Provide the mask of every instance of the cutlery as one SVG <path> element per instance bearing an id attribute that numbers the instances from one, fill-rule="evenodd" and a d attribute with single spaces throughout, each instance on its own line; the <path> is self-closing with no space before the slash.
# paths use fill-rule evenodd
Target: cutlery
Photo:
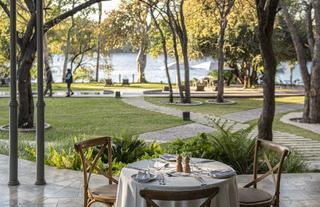
<path id="1" fill-rule="evenodd" d="M 158 177 L 159 181 L 159 185 L 166 185 L 165 180 L 165 178 L 163 174 L 160 174 Z"/>
<path id="2" fill-rule="evenodd" d="M 201 186 L 203 186 L 207 185 L 206 181 L 201 177 L 197 176 L 194 176 L 195 179 L 201 183 Z"/>

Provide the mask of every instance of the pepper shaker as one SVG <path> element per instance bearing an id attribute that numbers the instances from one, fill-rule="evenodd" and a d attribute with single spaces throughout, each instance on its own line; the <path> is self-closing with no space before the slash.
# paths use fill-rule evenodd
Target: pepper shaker
<path id="1" fill-rule="evenodd" d="M 190 164 L 190 157 L 188 156 L 187 155 L 184 159 L 184 164 L 183 171 L 186 173 L 191 173 Z"/>

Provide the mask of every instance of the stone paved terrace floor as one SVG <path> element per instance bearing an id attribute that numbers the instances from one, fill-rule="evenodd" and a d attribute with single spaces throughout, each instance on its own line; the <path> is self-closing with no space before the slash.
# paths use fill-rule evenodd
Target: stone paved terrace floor
<path id="1" fill-rule="evenodd" d="M 82 207 L 82 173 L 77 171 L 56 169 L 52 167 L 46 167 L 46 175 L 47 185 L 43 186 L 34 186 L 35 176 L 35 163 L 23 160 L 19 160 L 19 179 L 21 184 L 16 187 L 10 187 L 7 185 L 8 177 L 8 157 L 0 154 L 0 206 L 3 207 Z M 281 194 L 281 207 L 320 207 L 320 173 L 309 173 L 307 174 L 284 174 L 282 179 Z M 252 176 L 246 175 L 242 175 L 237 177 L 238 182 L 240 186 L 249 181 Z M 271 178 L 261 183 L 260 187 L 268 190 L 272 190 Z M 102 177 L 94 176 L 94 185 L 102 182 Z M 98 207 L 102 205 L 94 205 Z"/>

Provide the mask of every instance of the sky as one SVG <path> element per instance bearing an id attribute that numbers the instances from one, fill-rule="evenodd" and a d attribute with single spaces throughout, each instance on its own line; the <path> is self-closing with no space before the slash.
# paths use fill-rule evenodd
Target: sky
<path id="1" fill-rule="evenodd" d="M 108 1 L 103 1 L 103 17 L 101 18 L 105 18 L 106 17 L 106 13 L 107 13 L 112 10 L 118 8 L 119 4 L 120 4 L 120 0 L 110 0 Z"/>

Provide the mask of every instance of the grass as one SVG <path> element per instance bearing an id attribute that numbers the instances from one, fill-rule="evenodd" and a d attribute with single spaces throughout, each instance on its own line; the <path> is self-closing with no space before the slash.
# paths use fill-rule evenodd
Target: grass
<path id="1" fill-rule="evenodd" d="M 168 107 L 173 107 L 178 109 L 183 110 L 205 114 L 216 116 L 220 116 L 222 115 L 240 111 L 252 109 L 260 107 L 262 107 L 262 103 L 261 100 L 257 99 L 231 99 L 237 102 L 236 104 L 230 105 L 216 105 L 207 103 L 205 102 L 209 99 L 207 98 L 194 98 L 191 100 L 204 102 L 204 104 L 197 106 L 181 106 L 169 105 L 161 104 L 160 101 L 166 100 L 168 99 L 162 98 L 157 98 L 145 97 L 145 100 L 157 105 L 164 105 Z"/>
<path id="2" fill-rule="evenodd" d="M 218 105 L 206 103 L 207 99 L 209 98 L 193 98 L 192 100 L 196 101 L 200 101 L 204 103 L 204 104 L 197 106 L 183 106 L 169 105 L 161 104 L 160 102 L 165 100 L 169 100 L 166 98 L 157 98 L 145 97 L 145 100 L 154 104 L 159 105 L 170 107 L 173 107 L 178 109 L 183 110 L 216 116 L 220 116 L 231 113 L 238 112 L 246 110 L 254 109 L 262 107 L 262 99 L 260 98 L 243 98 L 231 99 L 236 102 L 236 104 L 230 105 Z M 298 96 L 296 97 L 284 97 L 276 98 L 277 105 L 278 104 L 284 104 L 303 103 L 303 97 Z"/>
<path id="3" fill-rule="evenodd" d="M 92 137 L 102 135 L 108 135 L 110 136 L 124 132 L 132 135 L 181 125 L 187 123 L 177 118 L 136 108 L 123 103 L 121 100 L 113 98 L 57 98 L 53 99 L 46 99 L 46 121 L 52 125 L 52 128 L 46 131 L 46 141 L 61 141 L 75 137 Z M 4 98 L 0 98 L 0 124 L 8 124 L 8 99 Z M 20 138 L 22 139 L 35 140 L 35 133 L 19 133 Z M 8 132 L 0 132 L 0 139 L 8 139 Z"/>
<path id="4" fill-rule="evenodd" d="M 275 115 L 275 116 L 273 124 L 273 130 L 288 133 L 293 134 L 307 138 L 315 140 L 320 141 L 320 137 L 319 134 L 313 132 L 299 127 L 293 126 L 295 125 L 286 124 L 280 121 L 281 117 L 285 115 L 287 113 L 282 113 Z M 255 121 L 248 122 L 251 123 L 257 123 L 258 120 L 253 120 Z M 298 112 L 300 111 L 295 111 Z"/>
<path id="5" fill-rule="evenodd" d="M 135 83 L 128 85 L 115 84 L 111 86 L 107 86 L 106 87 L 104 83 L 73 83 L 71 87 L 75 90 L 90 90 L 99 91 L 106 90 L 131 88 L 140 89 L 162 89 L 165 84 L 159 83 L 147 83 L 141 84 L 139 83 Z M 53 86 L 53 90 L 66 90 L 66 84 L 64 83 L 54 83 Z M 11 89 L 8 87 L 0 87 L 0 91 L 8 91 Z M 37 84 L 33 84 L 32 87 L 35 92 L 37 89 Z"/>
<path id="6" fill-rule="evenodd" d="M 214 105 L 205 103 L 205 104 L 198 106 L 179 106 L 165 105 L 169 107 L 174 107 L 178 109 L 185 110 L 189 110 L 189 111 L 218 116 L 220 116 L 231 113 L 246 110 L 262 107 L 262 99 L 252 98 L 244 98 L 240 99 L 232 99 L 238 103 L 231 105 Z M 286 113 L 282 113 L 275 115 L 273 129 L 277 131 L 289 133 L 308 138 L 315 140 L 320 140 L 319 134 L 288 124 L 286 124 L 280 121 L 281 117 Z M 282 97 L 276 98 L 276 102 L 278 105 L 283 104 L 303 104 L 305 98 L 301 96 L 296 96 L 294 97 Z M 164 105 L 159 103 L 162 100 L 167 100 L 163 98 L 151 98 L 147 97 L 146 100 L 152 103 L 159 105 Z M 195 100 L 204 102 L 208 99 L 196 98 L 192 100 Z M 255 120 L 248 122 L 250 124 L 257 123 L 258 120 Z"/>

